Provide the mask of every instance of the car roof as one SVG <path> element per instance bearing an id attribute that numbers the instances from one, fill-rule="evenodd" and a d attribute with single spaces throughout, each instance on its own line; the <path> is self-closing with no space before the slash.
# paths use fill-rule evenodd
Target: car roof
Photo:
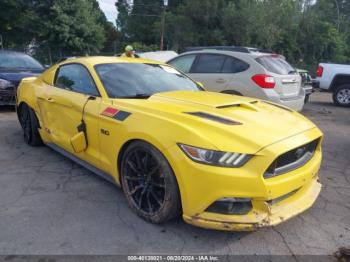
<path id="1" fill-rule="evenodd" d="M 268 56 L 279 56 L 283 57 L 283 56 L 276 54 L 259 52 L 259 51 L 244 52 L 240 52 L 227 50 L 205 49 L 201 49 L 203 50 L 190 51 L 182 53 L 179 56 L 190 54 L 210 53 L 214 54 L 233 55 L 235 56 L 244 58 L 244 57 L 248 58 L 252 58 L 254 59 L 259 57 Z"/>
<path id="2" fill-rule="evenodd" d="M 137 58 L 120 57 L 108 56 L 89 56 L 85 57 L 73 57 L 67 58 L 63 61 L 58 64 L 60 64 L 79 63 L 92 65 L 92 66 L 100 64 L 117 63 L 142 63 L 159 64 L 163 64 L 163 63 L 156 61 L 147 59 Z"/>
<path id="3" fill-rule="evenodd" d="M 208 49 L 204 49 L 202 50 L 190 51 L 179 54 L 179 56 L 190 54 L 210 53 L 216 54 L 233 55 L 231 54 L 243 56 L 248 56 L 251 54 L 247 53 L 231 51 L 218 50 Z"/>
<path id="4" fill-rule="evenodd" d="M 26 53 L 22 52 L 15 51 L 11 50 L 5 50 L 7 49 L 3 50 L 0 50 L 0 54 L 3 53 L 11 54 L 18 55 L 28 55 Z"/>

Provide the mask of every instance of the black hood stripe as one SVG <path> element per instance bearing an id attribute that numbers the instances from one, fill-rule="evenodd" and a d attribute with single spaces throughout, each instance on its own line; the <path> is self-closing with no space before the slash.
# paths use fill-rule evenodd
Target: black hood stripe
<path id="1" fill-rule="evenodd" d="M 195 116 L 206 119 L 217 122 L 228 125 L 242 125 L 242 123 L 238 122 L 225 118 L 210 114 L 203 112 L 184 112 L 187 114 Z"/>

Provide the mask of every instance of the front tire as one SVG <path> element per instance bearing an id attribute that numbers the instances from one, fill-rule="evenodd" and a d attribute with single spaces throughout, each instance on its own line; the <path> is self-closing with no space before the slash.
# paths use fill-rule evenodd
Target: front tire
<path id="1" fill-rule="evenodd" d="M 23 132 L 23 136 L 26 143 L 31 146 L 39 146 L 43 144 L 43 143 L 38 130 L 39 127 L 39 123 L 34 111 L 26 104 L 23 104 L 20 108 L 19 115 L 19 119 Z"/>
<path id="2" fill-rule="evenodd" d="M 172 219 L 180 215 L 181 209 L 181 204 L 178 186 L 175 176 L 167 160 L 160 151 L 148 143 L 141 141 L 136 141 L 129 145 L 123 154 L 121 164 L 121 179 L 123 190 L 129 205 L 137 214 L 145 220 L 152 223 L 163 223 Z"/>
<path id="3" fill-rule="evenodd" d="M 350 107 L 350 85 L 348 84 L 344 85 L 342 85 L 336 88 L 333 93 L 333 101 L 335 105 L 345 107 Z"/>

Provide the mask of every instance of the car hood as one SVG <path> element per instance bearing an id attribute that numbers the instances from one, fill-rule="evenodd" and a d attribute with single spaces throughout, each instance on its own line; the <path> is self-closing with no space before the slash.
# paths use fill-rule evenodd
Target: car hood
<path id="1" fill-rule="evenodd" d="M 301 133 L 316 127 L 313 123 L 298 113 L 282 106 L 272 104 L 266 101 L 262 101 L 257 99 L 210 92 L 177 91 L 173 92 L 161 93 L 152 96 L 147 100 L 138 100 L 137 102 L 143 112 L 152 112 L 159 117 L 167 118 L 171 121 L 177 121 L 178 125 L 184 126 L 190 131 L 189 136 L 191 145 L 196 146 L 196 140 L 205 139 L 219 150 L 226 151 L 235 150 L 239 152 L 240 149 L 245 148 L 245 153 L 255 153 L 262 148 L 282 140 Z M 176 142 L 188 143 L 188 141 L 178 141 Z"/>
<path id="2" fill-rule="evenodd" d="M 43 72 L 43 70 L 25 70 L 21 71 L 15 70 L 17 71 L 0 71 L 0 79 L 4 79 L 10 81 L 16 85 L 14 86 L 17 86 L 23 78 L 36 76 Z"/>

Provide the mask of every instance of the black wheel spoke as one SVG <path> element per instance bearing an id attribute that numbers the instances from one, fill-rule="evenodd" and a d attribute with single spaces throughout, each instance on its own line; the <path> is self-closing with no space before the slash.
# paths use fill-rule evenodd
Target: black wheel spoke
<path id="1" fill-rule="evenodd" d="M 139 190 L 144 188 L 144 186 L 140 185 L 137 186 L 131 191 L 129 193 L 130 196 L 134 195 L 138 190 L 139 192 Z"/>
<path id="2" fill-rule="evenodd" d="M 150 214 L 151 213 L 153 213 L 153 209 L 152 204 L 150 200 L 150 192 L 147 192 L 147 202 Z"/>
<path id="3" fill-rule="evenodd" d="M 131 181 L 141 181 L 144 179 L 142 177 L 134 176 L 125 176 L 125 179 Z"/>
<path id="4" fill-rule="evenodd" d="M 136 163 L 138 170 L 142 170 L 143 168 L 141 159 L 138 153 L 138 151 L 136 151 L 134 155 L 136 159 Z"/>
<path id="5" fill-rule="evenodd" d="M 152 190 L 151 193 L 151 194 L 154 199 L 155 201 L 156 199 L 156 203 L 157 202 L 159 206 L 162 206 L 163 203 L 162 202 L 156 195 Z"/>
<path id="6" fill-rule="evenodd" d="M 144 188 L 141 193 L 140 196 L 138 204 L 139 208 L 142 209 L 142 203 L 146 192 L 146 188 Z"/>
<path id="7" fill-rule="evenodd" d="M 146 154 L 143 160 L 143 166 L 145 171 L 149 170 L 148 169 L 149 161 L 150 161 L 150 157 L 149 153 L 146 153 Z"/>
<path id="8" fill-rule="evenodd" d="M 127 165 L 136 173 L 139 173 L 138 169 L 135 167 L 134 163 L 130 162 L 132 161 L 127 161 Z"/>
<path id="9" fill-rule="evenodd" d="M 148 172 L 149 177 L 150 176 L 153 176 L 160 168 L 161 167 L 159 163 L 157 163 L 156 166 L 155 166 L 151 169 L 152 170 Z"/>

